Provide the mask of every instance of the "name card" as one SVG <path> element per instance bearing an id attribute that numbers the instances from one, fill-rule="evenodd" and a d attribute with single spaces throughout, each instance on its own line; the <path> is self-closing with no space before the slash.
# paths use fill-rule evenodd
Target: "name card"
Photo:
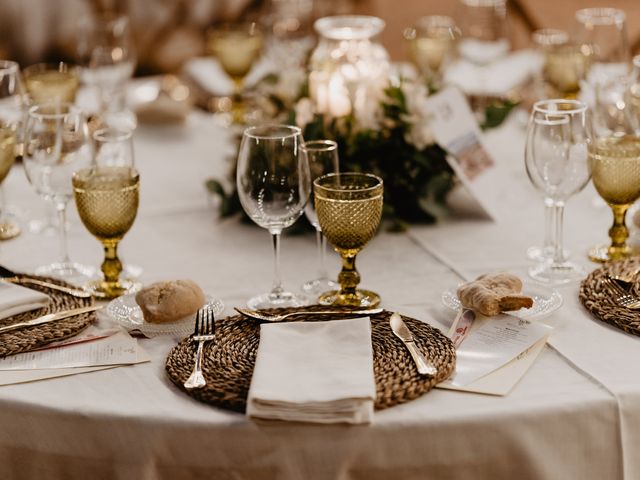
<path id="1" fill-rule="evenodd" d="M 496 189 L 501 176 L 492 157 L 484 146 L 482 133 L 464 95 L 456 87 L 448 87 L 427 99 L 427 107 L 431 114 L 429 125 L 439 145 L 448 151 L 447 160 L 458 178 L 484 213 L 495 221 L 499 221 L 500 201 L 498 195 L 500 189 Z"/>

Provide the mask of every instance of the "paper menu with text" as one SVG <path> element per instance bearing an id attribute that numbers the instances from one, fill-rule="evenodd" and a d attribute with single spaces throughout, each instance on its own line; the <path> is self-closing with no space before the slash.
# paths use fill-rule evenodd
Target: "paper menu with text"
<path id="1" fill-rule="evenodd" d="M 501 200 L 498 186 L 501 181 L 501 173 L 484 145 L 482 133 L 464 95 L 456 87 L 448 87 L 428 98 L 426 107 L 430 113 L 429 126 L 438 144 L 448 152 L 447 160 L 458 178 L 482 210 L 494 221 L 499 221 Z"/>
<path id="2" fill-rule="evenodd" d="M 444 388 L 499 395 L 506 395 L 526 372 L 541 352 L 553 328 L 540 322 L 534 322 L 509 315 L 503 314 L 493 317 L 478 316 L 471 327 L 469 334 L 457 350 L 456 370 L 450 378 L 437 386 Z"/>

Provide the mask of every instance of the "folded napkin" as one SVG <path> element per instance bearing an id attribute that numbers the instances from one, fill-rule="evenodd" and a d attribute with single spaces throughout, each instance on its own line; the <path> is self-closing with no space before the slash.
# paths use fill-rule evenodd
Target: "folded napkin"
<path id="1" fill-rule="evenodd" d="M 40 292 L 20 286 L 4 282 L 0 282 L 0 319 L 2 319 L 21 313 L 46 306 L 50 301 L 48 296 Z"/>
<path id="2" fill-rule="evenodd" d="M 261 324 L 260 341 L 247 403 L 247 415 L 253 417 L 304 422 L 331 423 L 370 423 L 373 417 L 373 406 L 376 393 L 373 369 L 373 357 L 370 322 L 369 318 L 302 323 Z"/>
<path id="3" fill-rule="evenodd" d="M 447 83 L 456 85 L 465 93 L 469 95 L 486 95 L 501 96 L 522 85 L 533 75 L 542 68 L 543 58 L 538 53 L 528 50 L 522 50 L 484 66 L 475 65 L 468 61 L 464 60 L 457 61 L 448 68 L 445 75 Z"/>

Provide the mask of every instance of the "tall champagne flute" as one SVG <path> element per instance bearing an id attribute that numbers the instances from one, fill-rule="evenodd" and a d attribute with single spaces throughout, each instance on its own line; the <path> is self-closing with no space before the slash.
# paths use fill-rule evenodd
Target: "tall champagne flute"
<path id="1" fill-rule="evenodd" d="M 23 161 L 27 178 L 37 193 L 45 200 L 54 205 L 59 217 L 59 230 L 61 250 L 60 261 L 36 269 L 36 274 L 51 275 L 74 281 L 84 281 L 89 273 L 83 266 L 71 261 L 68 253 L 66 227 L 66 211 L 68 203 L 73 194 L 71 179 L 73 172 L 90 164 L 92 156 L 92 149 L 87 122 L 82 112 L 71 104 L 54 102 L 36 105 L 29 109 L 25 132 L 25 141 Z"/>
<path id="2" fill-rule="evenodd" d="M 304 297 L 287 291 L 283 287 L 280 272 L 280 236 L 282 231 L 293 224 L 302 214 L 310 193 L 310 176 L 307 158 L 301 147 L 304 142 L 300 128 L 286 125 L 265 125 L 245 129 L 241 143 L 237 167 L 237 187 L 240 200 L 244 210 L 255 223 L 268 230 L 272 237 L 274 256 L 274 280 L 271 292 L 253 297 L 248 302 L 249 308 L 291 307 L 303 305 L 307 302 Z"/>
<path id="3" fill-rule="evenodd" d="M 330 173 L 338 173 L 339 169 L 338 146 L 336 142 L 329 140 L 317 140 L 304 143 L 302 147 L 308 158 L 310 173 L 312 182 L 317 178 Z M 316 237 L 319 262 L 319 277 L 303 284 L 302 288 L 304 292 L 316 296 L 326 291 L 337 288 L 338 284 L 328 278 L 325 259 L 326 255 L 326 239 L 322 232 L 315 209 L 313 195 L 311 191 L 311 197 L 305 207 L 305 215 L 316 231 Z"/>
<path id="4" fill-rule="evenodd" d="M 527 133 L 525 156 L 526 171 L 533 185 L 543 194 L 545 205 L 552 207 L 554 242 L 554 253 L 551 259 L 530 268 L 529 273 L 531 277 L 541 282 L 557 285 L 579 280 L 584 276 L 584 271 L 580 266 L 568 261 L 565 257 L 563 247 L 563 216 L 565 203 L 570 197 L 582 190 L 589 181 L 590 173 L 587 158 L 587 145 L 586 104 L 575 100 L 555 99 L 536 102 L 530 117 Z"/>
<path id="5" fill-rule="evenodd" d="M 380 296 L 376 293 L 368 290 L 356 289 L 360 282 L 360 277 L 355 264 L 356 257 L 360 250 L 372 239 L 376 232 L 381 219 L 383 202 L 383 180 L 374 175 L 359 173 L 327 174 L 314 181 L 315 207 L 322 230 L 329 241 L 342 258 L 343 266 L 338 278 L 340 290 L 323 293 L 319 299 L 319 304 L 358 307 L 376 307 L 380 302 Z"/>
<path id="6" fill-rule="evenodd" d="M 122 264 L 118 257 L 117 248 L 119 243 L 132 226 L 137 215 L 139 200 L 140 177 L 134 166 L 132 142 L 132 132 L 110 128 L 97 130 L 93 135 L 97 151 L 93 163 L 88 167 L 74 171 L 72 182 L 77 209 L 83 224 L 103 245 L 105 258 L 101 266 L 103 279 L 90 282 L 88 288 L 102 298 L 110 299 L 137 290 L 140 285 L 132 281 L 120 278 Z"/>
<path id="7" fill-rule="evenodd" d="M 0 60 L 0 240 L 7 240 L 15 237 L 20 234 L 21 230 L 17 223 L 7 215 L 5 209 L 4 192 L 2 185 L 22 147 L 22 128 L 24 101 L 24 97 L 21 84 L 18 64 L 11 61 Z"/>

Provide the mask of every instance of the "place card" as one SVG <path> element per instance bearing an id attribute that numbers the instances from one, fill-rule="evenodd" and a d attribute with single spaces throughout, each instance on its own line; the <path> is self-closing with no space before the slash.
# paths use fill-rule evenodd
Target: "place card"
<path id="1" fill-rule="evenodd" d="M 135 363 L 138 358 L 137 341 L 123 330 L 114 335 L 98 340 L 50 349 L 36 350 L 15 355 L 0 359 L 0 370 L 24 370 L 87 367 Z"/>
<path id="2" fill-rule="evenodd" d="M 457 350 L 456 369 L 454 375 L 444 382 L 444 386 L 459 387 L 465 387 L 508 364 L 519 357 L 523 358 L 535 351 L 534 346 L 541 349 L 552 330 L 550 326 L 505 314 L 492 317 L 486 317 L 478 315 L 470 332 Z"/>
<path id="3" fill-rule="evenodd" d="M 485 148 L 482 133 L 464 95 L 455 87 L 448 87 L 426 99 L 426 108 L 430 113 L 429 126 L 438 144 L 448 152 L 447 160 L 458 178 L 484 213 L 495 221 L 499 221 L 501 204 L 500 190 L 495 187 L 503 182 L 503 173 L 497 168 L 494 160 Z"/>

